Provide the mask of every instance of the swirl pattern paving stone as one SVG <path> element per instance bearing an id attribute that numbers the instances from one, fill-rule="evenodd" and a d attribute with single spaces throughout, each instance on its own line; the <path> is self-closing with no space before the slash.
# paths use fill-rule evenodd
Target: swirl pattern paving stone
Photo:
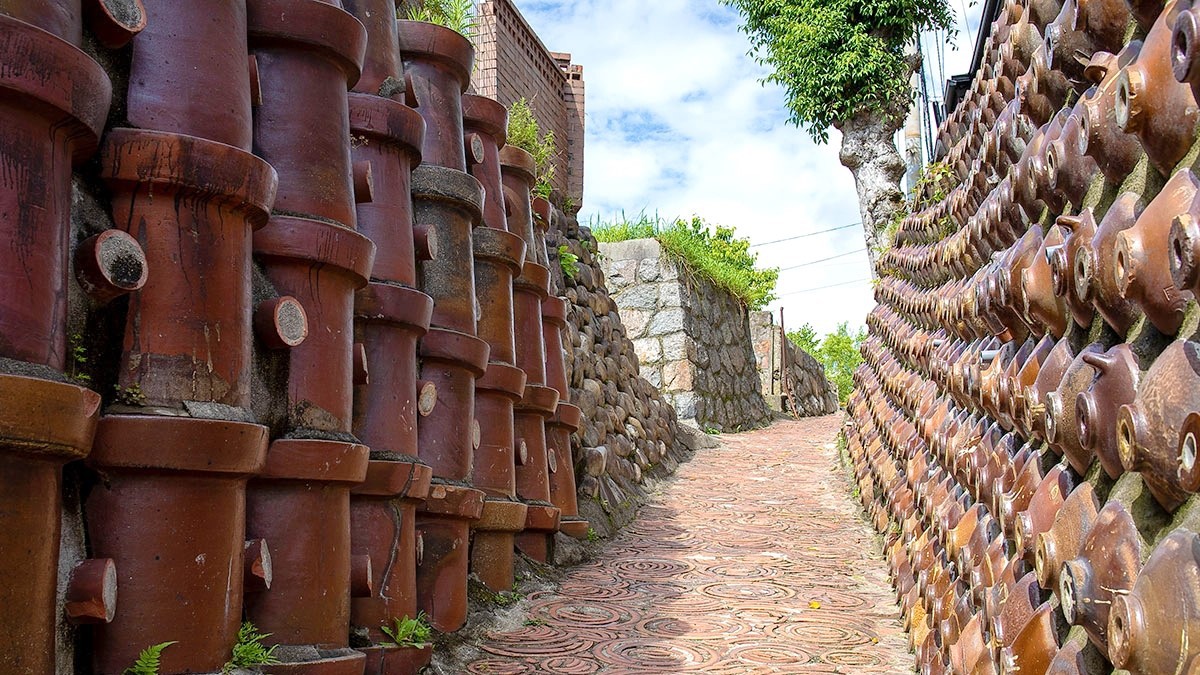
<path id="1" fill-rule="evenodd" d="M 490 632 L 481 659 L 468 665 L 468 673 L 699 673 L 750 675 L 777 673 L 911 673 L 910 658 L 878 544 L 850 497 L 846 471 L 839 466 L 833 440 L 843 418 L 834 416 L 776 423 L 772 428 L 723 438 L 722 447 L 703 451 L 678 471 L 678 478 L 593 560 L 567 572 L 557 591 L 531 595 L 526 624 L 518 630 Z"/>

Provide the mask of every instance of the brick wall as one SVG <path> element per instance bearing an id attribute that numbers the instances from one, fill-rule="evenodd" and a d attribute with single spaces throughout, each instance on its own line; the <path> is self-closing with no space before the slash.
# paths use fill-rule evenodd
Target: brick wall
<path id="1" fill-rule="evenodd" d="M 571 54 L 549 51 L 510 0 L 487 0 L 480 3 L 478 17 L 476 71 L 473 78 L 472 91 L 480 95 L 489 96 L 508 106 L 523 97 L 529 102 L 542 130 L 554 132 L 559 153 L 553 187 L 563 197 L 568 198 L 578 207 L 582 200 L 584 143 L 584 87 L 582 67 L 571 63 Z"/>

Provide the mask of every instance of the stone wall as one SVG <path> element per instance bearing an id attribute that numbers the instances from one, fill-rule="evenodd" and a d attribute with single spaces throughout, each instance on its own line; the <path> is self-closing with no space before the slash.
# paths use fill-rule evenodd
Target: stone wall
<path id="1" fill-rule="evenodd" d="M 595 237 L 572 217 L 556 212 L 555 225 L 546 236 L 555 291 L 569 300 L 568 332 L 563 336 L 573 403 L 583 411 L 583 426 L 572 438 L 581 511 L 602 535 L 616 530 L 631 518 L 637 506 L 644 500 L 646 479 L 667 476 L 693 450 L 706 444 L 707 438 L 678 423 L 675 409 L 659 390 L 657 381 L 645 379 L 630 332 L 643 330 L 643 317 L 636 313 L 625 315 L 608 291 Z M 557 252 L 561 246 L 578 258 L 578 269 L 572 277 L 564 274 Z M 594 512 L 598 507 L 606 517 L 598 518 Z"/>
<path id="2" fill-rule="evenodd" d="M 680 418 L 694 420 L 699 427 L 733 432 L 763 425 L 770 421 L 770 411 L 761 393 L 746 308 L 740 301 L 665 254 L 657 240 L 643 239 L 601 245 L 603 268 L 648 382 L 660 387 Z"/>
<path id="3" fill-rule="evenodd" d="M 775 324 L 773 313 L 764 311 L 750 313 L 749 318 L 752 341 L 764 399 L 772 410 L 783 412 L 792 410 L 785 393 L 785 380 L 792 393 L 800 416 L 816 416 L 830 414 L 838 410 L 839 405 L 836 387 L 826 377 L 823 365 L 812 356 L 785 339 L 781 327 Z M 784 363 L 786 363 L 786 374 L 781 376 Z M 787 349 L 786 358 L 782 352 Z"/>

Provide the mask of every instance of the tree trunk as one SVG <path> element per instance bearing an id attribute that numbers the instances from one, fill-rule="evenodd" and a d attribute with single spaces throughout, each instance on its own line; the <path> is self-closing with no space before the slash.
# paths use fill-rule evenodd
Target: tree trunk
<path id="1" fill-rule="evenodd" d="M 895 144 L 895 135 L 904 123 L 904 113 L 888 112 L 862 112 L 838 126 L 842 136 L 840 162 L 851 171 L 855 180 L 866 243 L 873 279 L 877 276 L 875 265 L 878 256 L 887 243 L 882 240 L 883 231 L 905 204 L 900 182 L 906 166 Z"/>

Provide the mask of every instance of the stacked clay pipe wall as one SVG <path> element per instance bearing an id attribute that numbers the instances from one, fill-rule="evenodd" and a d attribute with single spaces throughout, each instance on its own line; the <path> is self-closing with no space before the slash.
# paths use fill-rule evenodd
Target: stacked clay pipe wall
<path id="1" fill-rule="evenodd" d="M 826 377 L 823 365 L 812 356 L 785 339 L 783 328 L 776 324 L 773 312 L 759 311 L 750 313 L 749 318 L 754 351 L 764 399 L 773 411 L 790 411 L 790 404 L 784 389 L 791 392 L 799 416 L 816 416 L 834 413 L 840 408 L 836 388 Z"/>
<path id="2" fill-rule="evenodd" d="M 14 290 L 0 298 L 0 596 L 0 673 L 117 675 L 126 671 L 146 648 L 162 643 L 160 674 L 223 671 L 245 620 L 253 621 L 280 661 L 263 672 L 353 675 L 416 673 L 430 658 L 429 648 L 396 646 L 383 629 L 423 610 L 438 629 L 453 630 L 464 612 L 472 546 L 510 588 L 514 537 L 533 528 L 542 556 L 563 536 L 588 537 L 592 513 L 611 526 L 598 504 L 602 488 L 614 504 L 641 499 L 632 449 L 589 481 L 573 473 L 583 469 L 581 394 L 574 388 L 573 305 L 552 278 L 545 238 L 562 213 L 501 182 L 504 107 L 494 101 L 461 102 L 471 69 L 467 41 L 443 28 L 394 20 L 395 0 L 181 0 L 173 2 L 30 0 L 1 7 L 0 156 L 9 169 L 0 183 L 0 277 Z M 505 280 L 532 263 L 532 294 L 517 325 Z M 635 411 L 654 434 L 654 466 L 664 467 L 673 432 Z M 503 401 L 532 411 L 521 435 Z M 480 412 L 476 382 L 503 402 Z M 517 464 L 537 479 L 524 495 L 516 489 Z M 524 370 L 538 372 L 536 400 L 525 398 Z M 520 223 L 506 222 L 516 203 L 524 205 Z M 485 510 L 485 496 L 505 507 Z"/>
<path id="3" fill-rule="evenodd" d="M 674 408 L 656 386 L 643 377 L 634 343 L 629 337 L 623 312 L 608 290 L 597 240 L 574 218 L 557 212 L 547 240 L 554 286 L 560 289 L 570 305 L 563 340 L 572 403 L 582 410 L 582 426 L 571 436 L 572 454 L 576 467 L 580 509 L 599 533 L 609 534 L 628 522 L 646 495 L 648 480 L 672 473 L 679 462 L 706 440 L 678 423 Z M 561 246 L 577 257 L 578 271 L 572 276 L 565 275 L 557 258 Z"/>
<path id="4" fill-rule="evenodd" d="M 605 274 L 624 319 L 629 338 L 633 340 L 645 377 L 663 391 L 681 419 L 693 419 L 699 426 L 724 431 L 742 430 L 767 424 L 771 415 L 761 392 L 746 306 L 729 293 L 690 271 L 686 264 L 667 255 L 655 239 L 642 239 L 600 245 Z"/>
<path id="5" fill-rule="evenodd" d="M 900 224 L 893 246 L 879 261 L 878 307 L 867 317 L 870 331 L 849 408 L 848 449 L 864 505 L 886 539 L 886 553 L 918 663 L 925 673 L 1171 673 L 1200 669 L 1200 584 L 1200 467 L 1197 462 L 1200 362 L 1198 153 L 1199 16 L 1188 2 L 1143 3 L 1036 0 L 1003 4 L 982 48 L 984 59 L 967 96 L 938 131 L 937 156 L 953 176 L 941 201 L 930 199 Z"/>

